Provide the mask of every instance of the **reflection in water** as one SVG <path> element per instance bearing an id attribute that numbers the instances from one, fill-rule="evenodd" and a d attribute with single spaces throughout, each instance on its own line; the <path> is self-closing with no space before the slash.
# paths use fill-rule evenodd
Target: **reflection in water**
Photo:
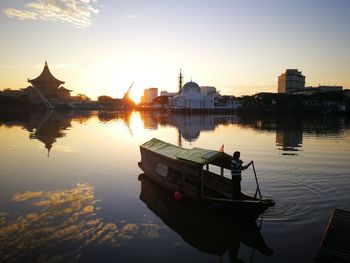
<path id="1" fill-rule="evenodd" d="M 339 137 L 343 136 L 346 130 L 350 127 L 349 118 L 342 116 L 329 116 L 317 115 L 303 116 L 295 114 L 297 115 L 261 115 L 252 117 L 250 116 L 242 116 L 240 125 L 253 127 L 258 130 L 269 131 L 276 131 L 276 144 L 283 153 L 285 155 L 296 155 L 296 152 L 300 151 L 303 141 L 303 136 L 308 135 L 324 137 L 334 136 Z"/>
<path id="2" fill-rule="evenodd" d="M 349 120 L 344 117 L 324 116 L 305 116 L 293 115 L 289 116 L 273 115 L 258 115 L 260 116 L 242 115 L 212 114 L 200 115 L 202 114 L 172 114 L 156 112 L 143 112 L 141 116 L 146 128 L 150 126 L 157 130 L 157 123 L 164 125 L 170 125 L 176 127 L 179 133 L 178 146 L 182 144 L 182 138 L 189 142 L 194 141 L 199 138 L 201 131 L 213 131 L 220 125 L 228 125 L 232 124 L 264 131 L 272 132 L 276 131 L 276 145 L 284 154 L 293 155 L 302 148 L 303 134 L 309 134 L 323 136 L 341 136 L 349 125 Z"/>
<path id="3" fill-rule="evenodd" d="M 0 125 L 4 124 L 3 125 L 11 127 L 14 126 L 20 126 L 26 129 L 29 133 L 29 138 L 38 140 L 42 142 L 47 150 L 49 155 L 50 151 L 57 139 L 66 136 L 66 132 L 72 125 L 72 120 L 77 121 L 75 122 L 83 123 L 89 119 L 93 114 L 89 112 L 59 111 L 55 111 L 51 110 L 46 112 L 35 112 L 31 113 L 27 112 L 20 112 L 12 113 L 0 112 Z"/>
<path id="4" fill-rule="evenodd" d="M 194 141 L 199 138 L 201 131 L 214 131 L 218 125 L 225 125 L 235 123 L 239 123 L 240 118 L 238 115 L 212 114 L 173 114 L 157 112 L 143 112 L 141 116 L 144 123 L 145 128 L 158 129 L 158 124 L 165 125 L 170 125 L 176 127 L 178 131 L 182 138 L 189 142 Z"/>
<path id="5" fill-rule="evenodd" d="M 245 151 L 256 151 L 259 164 L 259 181 L 263 185 L 264 193 L 273 196 L 278 200 L 276 210 L 270 211 L 269 219 L 264 221 L 263 235 L 268 244 L 279 244 L 273 256 L 268 258 L 255 253 L 262 261 L 281 262 L 289 261 L 302 262 L 312 261 L 332 207 L 346 207 L 349 203 L 348 155 L 350 139 L 350 118 L 335 116 L 292 117 L 268 115 L 253 116 L 243 115 L 206 115 L 202 117 L 171 115 L 167 113 L 135 112 L 131 116 L 127 114 L 99 112 L 55 112 L 44 118 L 45 113 L 16 112 L 6 113 L 0 111 L 0 122 L 2 149 L 1 161 L 0 248 L 0 262 L 95 261 L 116 261 L 127 262 L 130 257 L 139 263 L 143 258 L 161 262 L 168 254 L 172 254 L 172 261 L 196 261 L 200 258 L 210 259 L 211 256 L 202 255 L 199 250 L 218 255 L 230 250 L 233 259 L 240 243 L 238 258 L 248 258 L 249 249 L 243 243 L 266 254 L 254 237 L 259 232 L 249 229 L 243 233 L 222 221 L 205 214 L 206 221 L 196 209 L 181 208 L 182 203 L 169 202 L 165 199 L 147 198 L 143 188 L 141 198 L 171 229 L 167 228 L 164 223 L 154 224 L 160 220 L 140 202 L 136 200 L 139 193 L 138 182 L 133 179 L 135 175 L 135 164 L 139 159 L 138 145 L 151 136 L 174 141 L 174 130 L 184 131 L 183 126 L 179 129 L 176 125 L 185 124 L 189 130 L 195 121 L 199 139 L 195 144 L 208 148 L 218 143 L 211 141 L 212 137 L 227 139 L 237 131 L 238 139 L 242 138 L 242 144 L 249 143 Z M 29 133 L 39 137 L 52 135 L 51 152 L 62 146 L 80 149 L 82 158 L 72 158 L 72 154 L 64 154 L 47 162 L 44 154 L 48 151 L 43 146 L 39 152 L 34 148 L 37 144 L 44 146 L 44 142 L 33 140 L 29 143 Z M 281 156 L 275 153 L 300 153 L 288 151 L 282 148 L 304 149 L 302 158 Z M 129 126 L 135 133 L 136 138 L 123 137 L 126 130 L 122 125 Z M 247 190 L 255 186 L 255 181 L 247 176 L 244 182 Z M 82 184 L 76 187 L 69 187 L 83 180 L 94 183 L 95 189 L 90 185 Z M 182 244 L 173 243 L 177 231 L 183 238 Z M 280 140 L 281 146 L 275 146 L 276 138 L 282 135 L 287 139 Z M 177 211 L 184 211 L 181 218 L 172 215 Z M 208 125 L 205 137 L 200 127 Z M 69 185 L 58 192 L 58 185 Z M 103 197 L 103 202 L 97 202 L 97 195 Z M 92 141 L 98 142 L 87 148 Z M 196 247 L 191 249 L 186 242 Z M 52 189 L 57 191 L 47 191 L 42 189 Z M 156 128 L 160 131 L 148 131 Z M 32 190 L 27 192 L 19 189 Z M 60 143 L 65 140 L 69 143 Z"/>
<path id="6" fill-rule="evenodd" d="M 44 143 L 45 147 L 48 151 L 48 156 L 53 144 L 55 143 L 57 138 L 65 137 L 65 133 L 64 131 L 71 127 L 71 119 L 66 118 L 64 115 L 57 114 L 57 112 L 53 111 L 47 111 L 44 115 L 40 116 L 33 116 L 37 118 L 32 118 L 30 124 L 30 130 L 33 130 L 30 133 L 30 139 L 36 139 Z"/>
<path id="7" fill-rule="evenodd" d="M 50 151 L 55 143 L 56 143 L 58 138 L 62 138 L 66 136 L 66 132 L 72 127 L 72 121 L 82 124 L 94 116 L 96 116 L 96 112 L 83 111 L 85 112 L 67 111 L 58 111 L 50 110 L 52 111 L 30 113 L 24 112 L 8 113 L 4 112 L 0 112 L 0 125 L 5 124 L 3 125 L 11 127 L 14 126 L 20 126 L 26 129 L 29 133 L 29 138 L 38 140 L 42 142 L 47 150 L 49 155 Z M 98 112 L 97 116 L 102 123 L 106 123 L 111 121 L 120 120 L 125 123 L 131 134 L 130 121 L 132 113 L 130 112 Z"/>
<path id="8" fill-rule="evenodd" d="M 122 120 L 129 128 L 130 124 L 130 120 L 132 115 L 132 112 L 131 111 L 127 112 L 115 111 L 101 111 L 99 112 L 98 113 L 98 119 L 103 123 L 105 123 L 117 120 Z"/>
<path id="9" fill-rule="evenodd" d="M 201 131 L 212 131 L 215 129 L 214 118 L 208 118 L 204 115 L 174 115 L 176 114 L 169 116 L 169 123 L 172 125 L 177 127 L 180 133 L 185 140 L 190 142 L 197 139 L 199 136 Z"/>
<path id="10" fill-rule="evenodd" d="M 101 123 L 106 123 L 114 121 L 119 120 L 123 121 L 127 128 L 132 137 L 133 136 L 133 132 L 130 123 L 131 125 L 131 119 L 133 115 L 133 112 L 131 111 L 99 111 L 98 114 L 99 121 L 103 122 Z"/>
<path id="11" fill-rule="evenodd" d="M 300 148 L 302 144 L 303 134 L 303 130 L 302 125 L 300 121 L 282 120 L 277 120 L 276 123 L 276 145 L 283 148 L 278 149 L 287 152 L 297 152 L 299 147 Z M 297 155 L 294 153 L 283 153 L 286 155 Z"/>
<path id="12" fill-rule="evenodd" d="M 169 116 L 169 124 L 173 126 L 177 127 L 179 132 L 184 139 L 189 142 L 194 141 L 199 138 L 201 131 L 214 131 L 218 125 L 223 125 L 227 124 L 238 123 L 240 118 L 236 115 L 207 115 L 193 114 L 195 115 L 189 114 L 173 114 Z"/>
<path id="13" fill-rule="evenodd" d="M 241 242 L 265 255 L 272 255 L 273 251 L 267 246 L 255 222 L 247 223 L 234 221 L 230 218 L 218 216 L 200 208 L 194 204 L 185 200 L 176 201 L 171 194 L 160 187 L 151 181 L 143 174 L 138 176 L 141 183 L 141 189 L 140 198 L 148 207 L 152 211 L 169 227 L 180 235 L 188 243 L 202 252 L 223 257 L 224 253 L 229 252 L 230 261 L 236 263 Z"/>
<path id="14" fill-rule="evenodd" d="M 177 128 L 178 132 L 178 145 L 181 146 L 183 138 L 185 141 L 192 142 L 199 138 L 201 131 L 207 131 L 214 132 L 219 125 L 229 125 L 234 124 L 239 126 L 252 128 L 258 130 L 272 132 L 276 131 L 276 145 L 283 154 L 294 155 L 299 151 L 302 146 L 304 134 L 309 134 L 323 137 L 336 136 L 341 136 L 350 125 L 348 118 L 332 116 L 305 116 L 293 115 L 289 116 L 273 115 L 258 115 L 260 116 L 242 115 L 212 114 L 172 114 L 165 112 L 120 112 L 116 111 L 112 112 L 103 111 L 99 112 L 77 112 L 73 111 L 65 112 L 49 111 L 45 113 L 18 113 L 8 114 L 0 112 L 0 125 L 4 124 L 7 126 L 22 126 L 30 132 L 30 138 L 42 141 L 49 152 L 57 139 L 65 136 L 67 131 L 72 125 L 72 120 L 82 123 L 86 121 L 90 118 L 97 115 L 100 122 L 105 123 L 113 121 L 120 121 L 124 122 L 133 137 L 133 129 L 140 128 L 132 126 L 132 118 L 139 114 L 143 123 L 143 128 L 148 129 L 158 129 L 159 126 L 165 126 L 169 125 Z"/>
<path id="15" fill-rule="evenodd" d="M 104 222 L 102 218 L 98 216 L 96 210 L 100 210 L 96 205 L 97 201 L 94 196 L 94 190 L 92 186 L 84 183 L 80 183 L 74 188 L 66 190 L 47 192 L 42 191 L 17 193 L 13 196 L 12 201 L 17 203 L 19 202 L 27 204 L 31 211 L 20 215 L 18 213 L 10 214 L 4 212 L 0 212 L 0 262 L 23 262 L 27 261 L 36 262 L 64 262 L 81 260 L 84 251 L 92 247 L 95 249 L 100 246 L 119 247 L 125 242 L 138 236 L 140 238 L 151 238 L 158 237 L 159 226 L 152 224 L 137 224 L 122 222 L 118 224 Z"/>

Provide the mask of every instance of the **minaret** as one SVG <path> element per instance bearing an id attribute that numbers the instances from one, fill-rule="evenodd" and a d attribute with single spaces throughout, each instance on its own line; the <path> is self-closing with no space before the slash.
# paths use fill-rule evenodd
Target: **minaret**
<path id="1" fill-rule="evenodd" d="M 179 89 L 178 93 L 181 93 L 182 88 L 182 84 L 183 78 L 181 69 L 180 67 L 179 81 Z"/>

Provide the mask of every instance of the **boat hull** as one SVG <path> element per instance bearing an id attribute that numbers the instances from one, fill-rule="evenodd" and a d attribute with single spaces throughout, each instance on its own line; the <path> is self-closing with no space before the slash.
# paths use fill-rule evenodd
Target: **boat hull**
<path id="1" fill-rule="evenodd" d="M 140 147 L 141 155 L 141 161 L 139 165 L 148 178 L 172 193 L 181 192 L 182 199 L 193 202 L 203 207 L 212 213 L 228 216 L 232 216 L 237 219 L 251 220 L 255 220 L 269 207 L 274 205 L 273 200 L 262 200 L 242 194 L 240 200 L 231 200 L 232 190 L 232 181 L 224 177 L 210 173 L 203 176 L 203 187 L 201 183 L 201 177 L 202 173 L 206 173 L 200 165 L 184 160 L 178 160 L 170 158 L 144 148 Z M 213 191 L 219 195 L 212 196 Z"/>

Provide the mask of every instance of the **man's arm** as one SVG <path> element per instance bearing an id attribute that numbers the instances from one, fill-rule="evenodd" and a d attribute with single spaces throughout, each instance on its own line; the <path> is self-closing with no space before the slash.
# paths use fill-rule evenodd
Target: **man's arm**
<path id="1" fill-rule="evenodd" d="M 246 165 L 243 166 L 243 164 L 241 170 L 244 170 L 248 168 L 253 162 L 252 160 L 251 162 L 250 162 Z"/>

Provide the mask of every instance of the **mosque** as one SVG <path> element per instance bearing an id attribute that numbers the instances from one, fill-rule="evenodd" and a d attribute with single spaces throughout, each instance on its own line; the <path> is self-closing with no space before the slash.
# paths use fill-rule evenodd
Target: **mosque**
<path id="1" fill-rule="evenodd" d="M 174 110 L 205 110 L 214 108 L 214 97 L 211 95 L 207 95 L 202 92 L 200 86 L 196 83 L 192 81 L 188 82 L 182 87 L 182 74 L 180 69 L 179 82 L 179 93 L 174 96 L 169 98 L 170 108 Z"/>

